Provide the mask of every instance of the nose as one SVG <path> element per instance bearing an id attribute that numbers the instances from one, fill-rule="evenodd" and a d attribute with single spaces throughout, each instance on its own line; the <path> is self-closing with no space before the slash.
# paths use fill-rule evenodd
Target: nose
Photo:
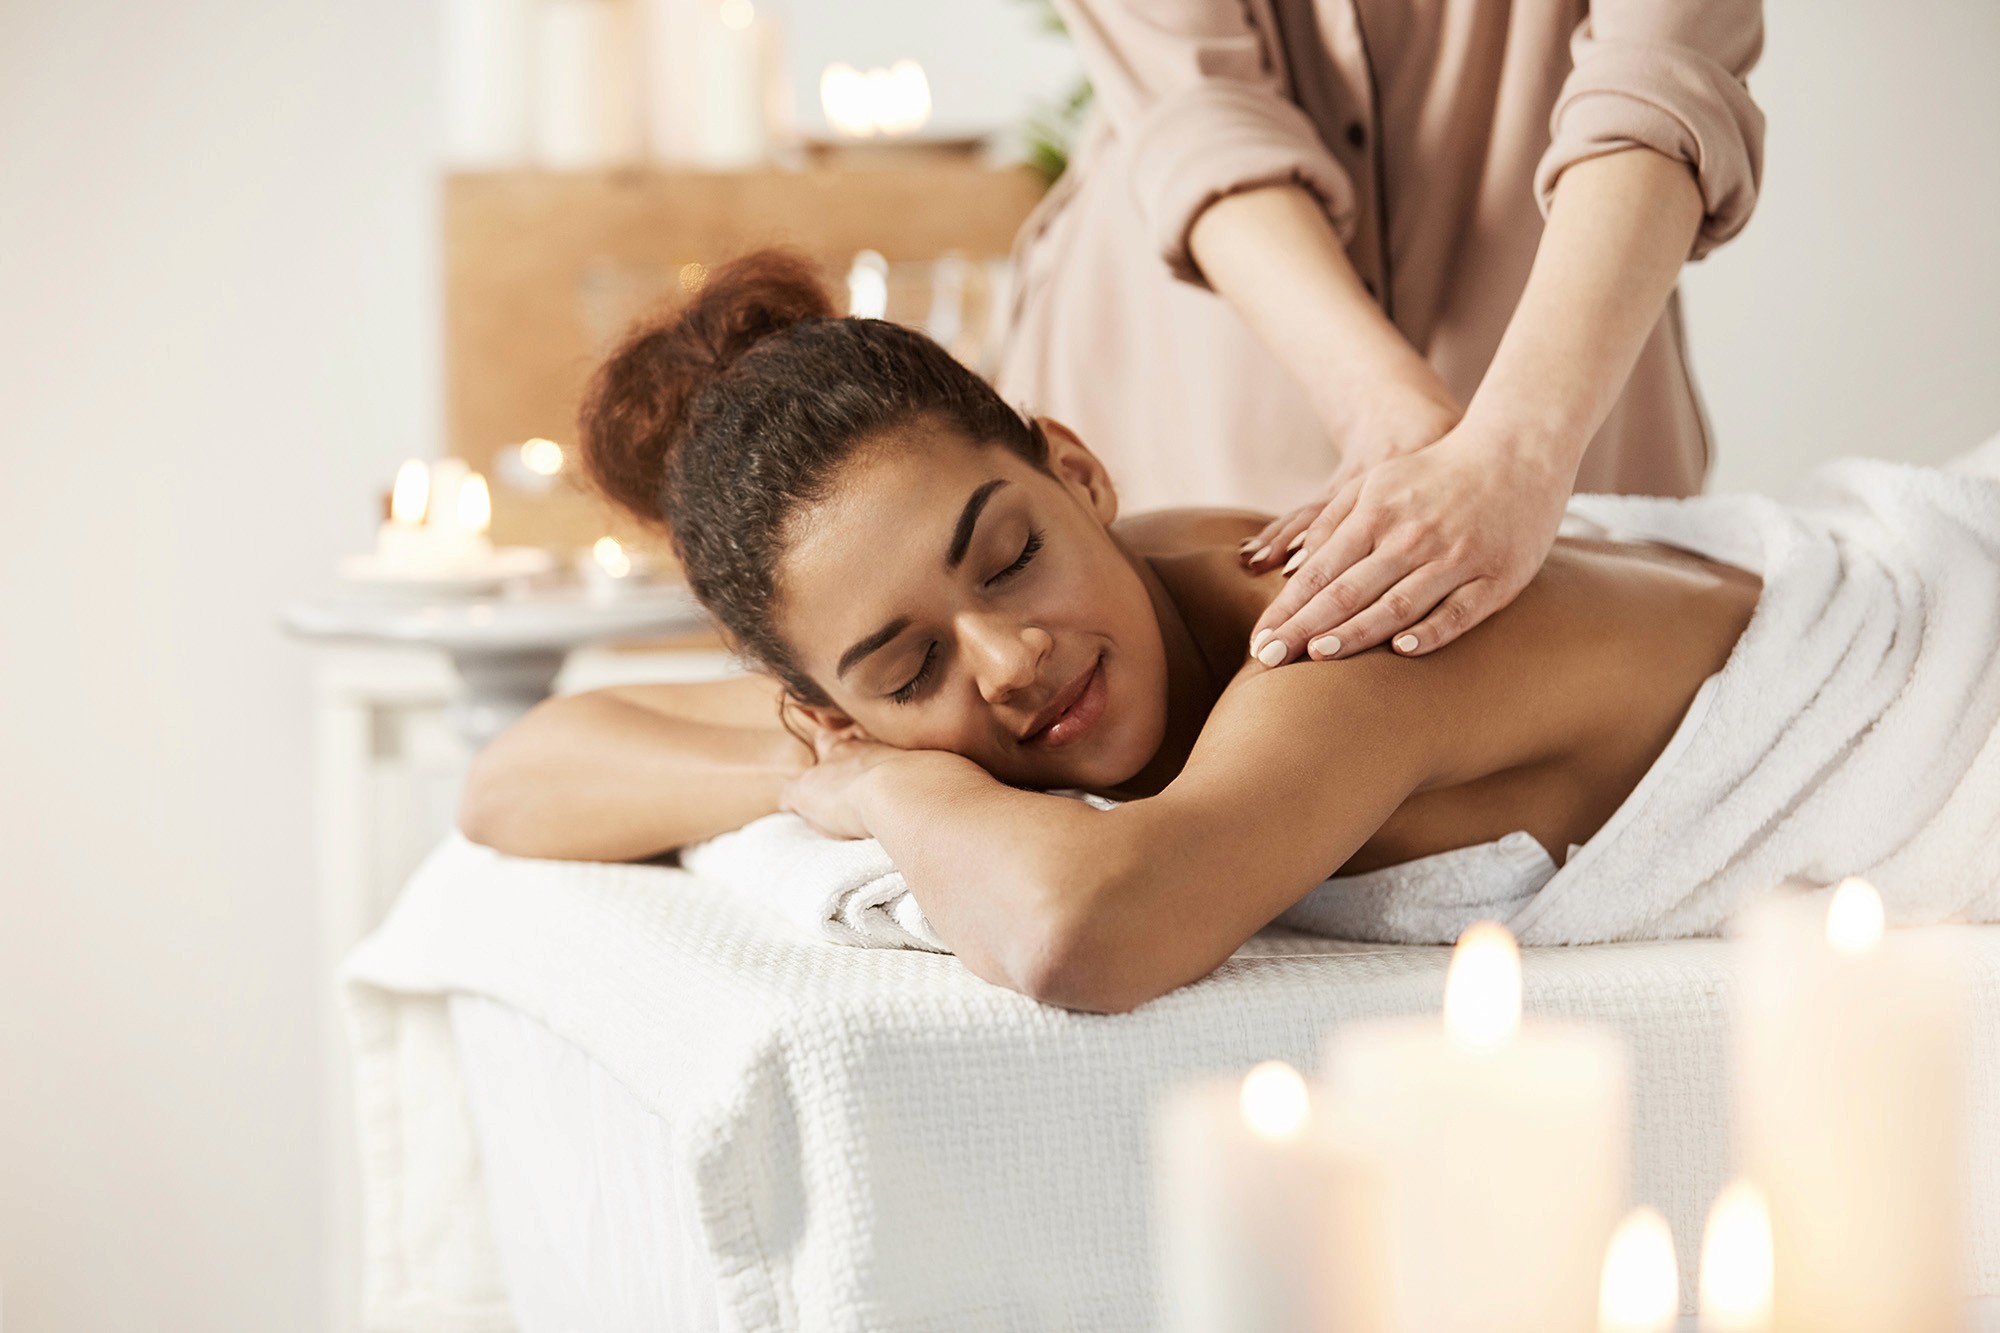
<path id="1" fill-rule="evenodd" d="M 968 615 L 959 626 L 961 649 L 966 655 L 983 699 L 997 706 L 1008 702 L 1022 691 L 1032 688 L 1053 645 L 1052 637 L 1039 627 L 1000 620 L 992 616 Z"/>

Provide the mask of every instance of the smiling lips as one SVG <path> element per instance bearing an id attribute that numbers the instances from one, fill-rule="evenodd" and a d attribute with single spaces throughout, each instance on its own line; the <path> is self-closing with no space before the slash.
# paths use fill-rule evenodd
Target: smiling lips
<path id="1" fill-rule="evenodd" d="M 1085 734 L 1102 716 L 1105 708 L 1106 696 L 1101 654 L 1085 673 L 1063 688 L 1037 716 L 1022 740 L 1022 744 L 1050 748 L 1062 746 Z"/>

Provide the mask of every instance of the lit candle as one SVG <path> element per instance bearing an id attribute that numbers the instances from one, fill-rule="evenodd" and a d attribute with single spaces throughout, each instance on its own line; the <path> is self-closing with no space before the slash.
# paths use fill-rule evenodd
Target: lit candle
<path id="1" fill-rule="evenodd" d="M 1240 1082 L 1215 1081 L 1180 1089 L 1164 1105 L 1155 1125 L 1155 1219 L 1164 1326 L 1173 1333 L 1302 1333 L 1375 1326 L 1371 1295 L 1381 1267 L 1369 1244 L 1379 1229 L 1370 1223 L 1377 1196 L 1371 1170 L 1340 1149 L 1299 1072 L 1281 1062 L 1266 1062 Z"/>
<path id="2" fill-rule="evenodd" d="M 1725 1188 L 1710 1208 L 1700 1259 L 1700 1326 L 1703 1333 L 1765 1333 L 1771 1328 L 1773 1267 L 1771 1221 L 1763 1194 L 1748 1182 L 1739 1181 Z"/>
<path id="3" fill-rule="evenodd" d="M 1329 1048 L 1330 1093 L 1340 1118 L 1343 1141 L 1376 1165 L 1384 1182 L 1383 1220 L 1389 1306 L 1386 1328 L 1399 1331 L 1477 1329 L 1490 1333 L 1576 1333 L 1593 1328 L 1607 1243 L 1625 1205 L 1628 1083 L 1624 1050 L 1609 1032 L 1577 1026 L 1522 1022 L 1519 951 L 1504 927 L 1487 922 L 1465 932 L 1447 975 L 1445 1021 L 1404 1019 L 1349 1024 L 1336 1031 Z"/>
<path id="4" fill-rule="evenodd" d="M 626 547 L 614 537 L 607 535 L 599 538 L 588 552 L 578 558 L 577 565 L 587 591 L 594 600 L 613 600 L 649 591 L 659 568 L 658 562 L 646 553 Z"/>
<path id="5" fill-rule="evenodd" d="M 1629 1213 L 1613 1235 L 1606 1253 L 1599 1298 L 1599 1333 L 1671 1333 L 1679 1317 L 1679 1282 L 1673 1238 L 1665 1218 L 1653 1208 L 1638 1208 Z"/>
<path id="6" fill-rule="evenodd" d="M 413 459 L 405 461 L 398 470 L 391 494 L 389 516 L 378 528 L 375 551 L 381 559 L 392 562 L 419 559 L 428 538 L 423 525 L 429 503 L 430 471 L 422 460 Z"/>
<path id="7" fill-rule="evenodd" d="M 1737 947 L 1741 987 L 1737 1075 L 1744 1167 L 1768 1200 L 1773 1253 L 1773 1324 L 1778 1330 L 1926 1332 L 1964 1327 L 1963 1182 L 1966 1175 L 1966 968 L 1959 937 L 1948 929 L 1885 933 L 1881 898 L 1869 884 L 1851 878 L 1832 893 L 1774 898 L 1745 913 Z"/>
<path id="8" fill-rule="evenodd" d="M 755 165 L 765 160 L 769 150 L 768 91 L 777 35 L 769 20 L 758 14 L 752 0 L 721 0 L 696 28 L 702 92 L 696 150 L 698 162 L 715 168 L 739 168 Z"/>

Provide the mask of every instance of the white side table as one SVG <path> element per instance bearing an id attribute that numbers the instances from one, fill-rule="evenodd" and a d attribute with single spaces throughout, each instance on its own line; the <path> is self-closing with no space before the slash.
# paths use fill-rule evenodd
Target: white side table
<path id="1" fill-rule="evenodd" d="M 465 600 L 392 600 L 350 592 L 299 601 L 284 609 L 283 623 L 291 632 L 307 638 L 385 643 L 437 649 L 449 656 L 462 688 L 452 710 L 453 725 L 474 749 L 481 747 L 550 693 L 569 652 L 583 645 L 610 640 L 653 637 L 699 629 L 705 622 L 691 595 L 679 585 L 663 585 L 656 590 L 632 591 L 614 599 L 599 599 L 575 589 Z"/>

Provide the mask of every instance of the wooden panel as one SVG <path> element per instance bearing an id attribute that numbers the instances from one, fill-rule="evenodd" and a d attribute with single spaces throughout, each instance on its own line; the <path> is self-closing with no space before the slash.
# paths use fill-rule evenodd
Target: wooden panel
<path id="1" fill-rule="evenodd" d="M 895 265 L 958 252 L 976 260 L 1005 255 L 1041 189 L 1026 169 L 990 169 L 965 160 L 935 159 L 900 167 L 832 166 L 803 171 L 459 174 L 445 178 L 443 200 L 447 398 L 450 447 L 494 481 L 494 535 L 500 541 L 583 547 L 607 531 L 643 539 L 595 498 L 562 481 L 543 496 L 510 485 L 495 456 L 535 436 L 573 443 L 576 402 L 590 372 L 635 316 L 682 299 L 677 276 L 687 264 L 711 265 L 762 244 L 791 243 L 821 261 L 836 281 L 858 249 L 873 248 Z"/>

